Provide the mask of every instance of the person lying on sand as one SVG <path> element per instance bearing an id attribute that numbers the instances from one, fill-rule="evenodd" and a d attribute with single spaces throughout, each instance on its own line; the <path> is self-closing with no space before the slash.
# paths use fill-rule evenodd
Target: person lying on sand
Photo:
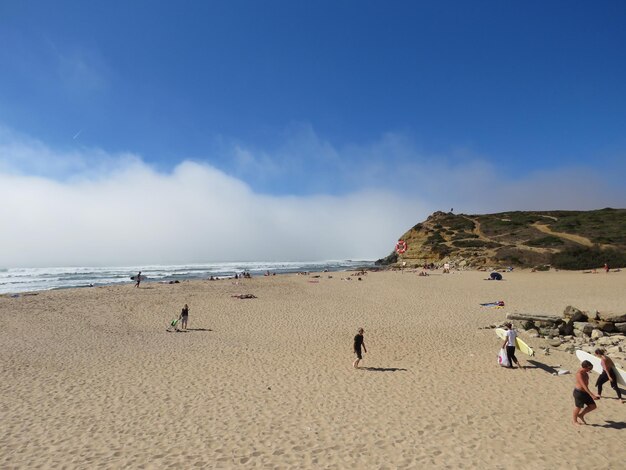
<path id="1" fill-rule="evenodd" d="M 588 361 L 584 360 L 581 364 L 581 368 L 576 372 L 576 385 L 573 394 L 575 402 L 575 407 L 573 411 L 573 425 L 580 425 L 579 420 L 586 425 L 586 421 L 584 420 L 584 416 L 597 408 L 594 399 L 596 400 L 600 398 L 589 390 L 588 385 L 589 378 L 588 373 L 593 369 L 593 365 Z"/>
<path id="2" fill-rule="evenodd" d="M 230 297 L 241 299 L 252 299 L 257 298 L 255 295 L 251 294 L 241 294 L 237 295 L 233 295 Z"/>

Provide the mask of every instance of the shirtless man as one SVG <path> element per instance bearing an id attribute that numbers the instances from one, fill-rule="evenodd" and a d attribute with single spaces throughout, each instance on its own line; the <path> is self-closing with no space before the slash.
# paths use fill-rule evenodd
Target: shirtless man
<path id="1" fill-rule="evenodd" d="M 573 411 L 573 425 L 580 425 L 579 419 L 583 424 L 587 424 L 584 418 L 586 414 L 596 409 L 597 407 L 594 400 L 600 399 L 601 398 L 591 392 L 588 387 L 589 378 L 588 373 L 593 369 L 593 365 L 588 361 L 582 361 L 581 367 L 576 374 L 576 385 L 573 394 L 575 402 L 575 407 Z"/>
<path id="2" fill-rule="evenodd" d="M 617 383 L 617 378 L 615 370 L 615 366 L 611 358 L 607 357 L 604 349 L 595 349 L 595 354 L 599 359 L 600 357 L 603 370 L 596 382 L 596 386 L 598 391 L 598 396 L 601 396 L 603 384 L 609 381 L 611 386 L 616 392 L 618 399 L 622 401 L 622 403 L 626 403 L 626 400 L 622 399 L 621 391 Z"/>
<path id="3" fill-rule="evenodd" d="M 359 363 L 362 359 L 362 353 L 361 348 L 363 348 L 364 352 L 367 353 L 367 350 L 365 346 L 363 337 L 364 329 L 359 327 L 357 334 L 354 339 L 354 347 L 353 347 L 356 358 L 353 364 L 354 369 L 359 367 Z"/>

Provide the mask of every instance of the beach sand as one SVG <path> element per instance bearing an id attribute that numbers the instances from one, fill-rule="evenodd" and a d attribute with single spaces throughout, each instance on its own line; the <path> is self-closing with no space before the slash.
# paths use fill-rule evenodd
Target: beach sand
<path id="1" fill-rule="evenodd" d="M 507 312 L 561 314 L 567 305 L 590 310 L 626 310 L 626 272 L 590 275 L 577 272 L 507 273 L 503 282 L 485 282 L 486 273 L 468 271 L 419 278 L 415 273 L 381 272 L 344 282 L 349 273 L 322 273 L 321 277 L 286 275 L 235 281 L 191 281 L 173 285 L 145 284 L 41 292 L 37 296 L 0 297 L 0 351 L 2 355 L 0 389 L 0 468 L 419 468 L 623 468 L 626 464 L 626 410 L 608 384 L 596 410 L 588 415 L 589 426 L 572 426 L 574 373 L 579 365 L 574 355 L 555 350 L 547 357 L 538 349 L 536 364 L 572 370 L 572 375 L 554 376 L 540 366 L 523 371 L 500 369 L 496 358 L 501 342 L 492 330 L 479 328 L 503 321 Z M 352 368 L 352 341 L 358 327 L 364 327 L 367 351 L 360 371 Z M 189 333 L 167 333 L 165 329 L 186 302 L 190 306 Z M 505 309 L 481 309 L 479 303 L 505 300 Z M 253 293 L 257 299 L 235 299 L 231 295 Z M 530 340 L 531 346 L 542 346 L 543 340 Z"/>

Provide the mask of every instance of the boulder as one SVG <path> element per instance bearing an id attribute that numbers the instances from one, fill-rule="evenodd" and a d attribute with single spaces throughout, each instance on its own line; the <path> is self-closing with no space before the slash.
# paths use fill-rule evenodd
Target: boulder
<path id="1" fill-rule="evenodd" d="M 602 337 L 597 340 L 597 344 L 601 346 L 612 346 L 614 341 L 611 337 L 605 336 L 603 337 Z"/>
<path id="2" fill-rule="evenodd" d="M 587 321 L 587 316 L 584 312 L 572 306 L 569 306 L 564 309 L 563 317 L 574 322 Z"/>
<path id="3" fill-rule="evenodd" d="M 535 322 L 547 322 L 551 324 L 561 323 L 563 320 L 559 317 L 555 315 L 541 314 L 536 314 L 514 313 L 510 313 L 505 317 L 509 320 L 529 320 Z"/>
<path id="4" fill-rule="evenodd" d="M 579 331 L 587 335 L 590 335 L 594 328 L 592 323 L 587 322 L 573 322 L 573 327 L 575 332 Z M 579 335 L 575 333 L 576 336 L 582 336 L 580 335 Z"/>
<path id="5" fill-rule="evenodd" d="M 526 331 L 525 332 L 527 337 L 532 338 L 537 338 L 540 336 L 538 331 L 534 329 L 530 329 Z"/>
<path id="6" fill-rule="evenodd" d="M 606 333 L 611 333 L 616 331 L 616 328 L 614 323 L 600 320 L 592 322 L 596 325 L 596 327 Z"/>
<path id="7" fill-rule="evenodd" d="M 558 337 L 560 332 L 558 328 L 540 328 L 539 331 L 542 336 L 553 337 Z"/>
<path id="8" fill-rule="evenodd" d="M 622 347 L 618 345 L 616 346 L 612 346 L 607 348 L 607 353 L 612 354 L 621 353 L 622 351 Z"/>
<path id="9" fill-rule="evenodd" d="M 559 347 L 562 343 L 560 339 L 555 339 L 548 340 L 548 344 L 552 347 Z"/>
<path id="10" fill-rule="evenodd" d="M 626 322 L 619 322 L 614 324 L 615 328 L 615 330 L 620 332 L 621 333 L 626 333 Z"/>
<path id="11" fill-rule="evenodd" d="M 603 337 L 604 335 L 604 334 L 601 330 L 597 329 L 593 329 L 590 335 L 592 340 L 596 340 Z"/>
<path id="12" fill-rule="evenodd" d="M 626 322 L 626 313 L 604 312 L 597 312 L 599 319 L 605 321 L 609 322 L 618 323 Z"/>

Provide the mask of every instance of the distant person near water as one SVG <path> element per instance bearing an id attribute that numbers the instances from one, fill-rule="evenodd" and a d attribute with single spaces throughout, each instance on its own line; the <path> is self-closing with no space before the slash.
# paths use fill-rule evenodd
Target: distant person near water
<path id="1" fill-rule="evenodd" d="M 622 399 L 621 391 L 618 385 L 615 366 L 611 358 L 608 357 L 604 349 L 596 349 L 595 354 L 599 359 L 600 357 L 603 370 L 596 382 L 597 392 L 598 390 L 598 396 L 602 396 L 602 388 L 605 382 L 609 381 L 611 386 L 615 391 L 619 400 L 626 404 L 626 401 Z"/>
<path id="2" fill-rule="evenodd" d="M 187 328 L 189 312 L 189 308 L 187 304 L 186 303 L 182 309 L 180 317 L 181 319 L 181 329 L 186 330 Z"/>
<path id="3" fill-rule="evenodd" d="M 136 282 L 135 286 L 136 288 L 139 287 L 141 280 L 141 276 L 142 272 L 140 270 L 139 272 L 136 276 Z"/>
<path id="4" fill-rule="evenodd" d="M 517 364 L 518 367 L 522 368 L 518 360 L 515 355 L 516 345 L 517 333 L 515 329 L 513 329 L 511 322 L 504 324 L 507 328 L 506 335 L 502 348 L 506 349 L 507 356 L 509 360 L 509 368 L 514 368 L 513 363 Z"/>
<path id="5" fill-rule="evenodd" d="M 362 359 L 362 354 L 361 347 L 366 354 L 368 352 L 364 343 L 364 339 L 363 335 L 364 333 L 364 328 L 359 328 L 357 334 L 354 338 L 354 351 L 356 358 L 353 364 L 354 369 L 359 367 L 359 363 Z"/>
<path id="6" fill-rule="evenodd" d="M 596 409 L 597 407 L 594 400 L 601 398 L 593 394 L 588 387 L 589 378 L 588 374 L 593 368 L 591 362 L 585 360 L 581 363 L 581 367 L 576 374 L 576 385 L 573 394 L 575 402 L 575 407 L 573 411 L 573 425 L 580 425 L 579 419 L 583 424 L 587 424 L 584 418 L 586 414 Z"/>

